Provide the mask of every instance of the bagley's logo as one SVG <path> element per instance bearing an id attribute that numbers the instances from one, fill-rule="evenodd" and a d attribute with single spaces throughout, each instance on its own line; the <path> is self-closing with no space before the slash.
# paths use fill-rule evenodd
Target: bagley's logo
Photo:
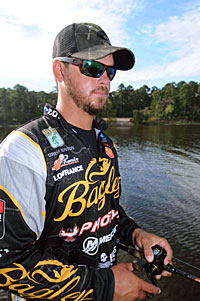
<path id="1" fill-rule="evenodd" d="M 26 294 L 32 300 L 42 299 L 49 300 L 55 300 L 59 299 L 65 300 L 92 300 L 92 296 L 88 296 L 93 293 L 93 289 L 86 290 L 85 288 L 80 290 L 81 284 L 80 286 L 81 277 L 76 273 L 78 268 L 72 264 L 64 264 L 59 260 L 53 259 L 44 260 L 38 261 L 33 271 L 26 270 L 24 266 L 19 263 L 14 262 L 11 267 L 1 269 L 1 288 L 7 288 L 9 285 L 13 292 L 21 294 L 26 297 Z M 41 289 L 36 280 L 36 275 L 40 275 L 45 282 L 47 286 L 46 290 Z M 67 281 L 67 285 L 60 286 L 55 284 L 60 282 L 63 278 Z M 49 273 L 49 270 L 55 271 L 53 273 Z M 27 285 L 24 285 L 23 281 L 26 281 Z M 60 299 L 61 294 L 64 297 Z M 21 282 L 18 280 L 22 280 Z"/>
<path id="2" fill-rule="evenodd" d="M 54 161 L 54 167 L 53 165 L 52 170 L 54 170 L 58 171 L 61 167 L 77 163 L 79 162 L 79 159 L 75 157 L 71 159 L 70 160 L 68 155 L 60 154 L 57 160 Z"/>
<path id="3" fill-rule="evenodd" d="M 85 179 L 74 183 L 68 186 L 59 194 L 58 198 L 58 202 L 65 203 L 65 206 L 62 215 L 54 219 L 54 221 L 62 221 L 68 216 L 72 217 L 79 216 L 84 212 L 85 208 L 89 208 L 92 206 L 96 205 L 99 212 L 105 205 L 106 199 L 106 195 L 114 194 L 113 195 L 114 198 L 119 198 L 120 184 L 120 177 L 116 175 L 115 171 L 115 167 L 111 165 L 111 160 L 104 158 L 99 158 L 98 162 L 101 166 L 99 171 L 95 167 L 97 162 L 97 158 L 93 158 L 89 164 L 85 173 Z"/>

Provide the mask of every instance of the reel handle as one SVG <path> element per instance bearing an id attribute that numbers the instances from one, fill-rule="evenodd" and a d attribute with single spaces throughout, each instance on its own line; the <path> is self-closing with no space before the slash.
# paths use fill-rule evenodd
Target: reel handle
<path id="1" fill-rule="evenodd" d="M 144 268 L 146 264 L 146 260 L 144 259 L 142 259 L 136 262 L 132 262 L 133 266 L 133 268 L 137 270 L 139 272 L 141 272 Z"/>
<path id="2" fill-rule="evenodd" d="M 142 272 L 145 267 L 147 262 L 146 261 L 145 259 L 142 259 L 136 262 L 132 262 L 133 266 L 133 268 L 139 272 Z M 153 294 L 146 292 L 147 299 L 148 298 L 153 298 L 154 296 Z M 155 283 L 152 284 L 156 285 Z"/>

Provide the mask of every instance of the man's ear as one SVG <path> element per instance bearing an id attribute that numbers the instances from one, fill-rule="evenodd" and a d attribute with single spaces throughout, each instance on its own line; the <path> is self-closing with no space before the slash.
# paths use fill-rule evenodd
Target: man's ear
<path id="1" fill-rule="evenodd" d="M 59 82 L 62 82 L 64 78 L 64 68 L 63 70 L 64 65 L 63 63 L 57 60 L 56 59 L 53 63 L 53 71 L 55 79 Z"/>

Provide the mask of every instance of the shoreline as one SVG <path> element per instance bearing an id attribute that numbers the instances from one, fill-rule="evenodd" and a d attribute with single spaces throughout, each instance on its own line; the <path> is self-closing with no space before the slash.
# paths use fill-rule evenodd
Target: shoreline
<path id="1" fill-rule="evenodd" d="M 144 121 L 139 124 L 133 123 L 132 121 L 132 117 L 123 118 L 123 117 L 121 118 L 103 118 L 109 125 L 126 126 L 139 126 L 158 125 L 200 125 L 200 121 Z M 20 124 L 0 124 L 0 128 L 7 127 L 15 128 L 21 126 Z"/>
<path id="2" fill-rule="evenodd" d="M 126 126 L 140 126 L 157 125 L 200 125 L 200 121 L 143 121 L 142 123 L 138 124 L 132 122 L 132 118 L 130 117 L 126 118 L 103 118 L 109 125 Z"/>

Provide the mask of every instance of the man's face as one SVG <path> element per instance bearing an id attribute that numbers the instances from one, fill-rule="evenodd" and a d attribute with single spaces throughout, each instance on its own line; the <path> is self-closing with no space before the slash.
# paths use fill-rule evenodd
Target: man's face
<path id="1" fill-rule="evenodd" d="M 96 115 L 103 107 L 108 97 L 110 88 L 110 81 L 107 75 L 106 70 L 100 78 L 94 78 L 84 75 L 80 72 L 79 67 L 69 64 L 65 74 L 65 78 L 64 82 L 66 86 L 66 92 L 71 98 L 77 106 L 79 108 L 91 115 Z M 100 62 L 106 65 L 113 66 L 114 62 L 112 54 L 96 61 Z"/>

